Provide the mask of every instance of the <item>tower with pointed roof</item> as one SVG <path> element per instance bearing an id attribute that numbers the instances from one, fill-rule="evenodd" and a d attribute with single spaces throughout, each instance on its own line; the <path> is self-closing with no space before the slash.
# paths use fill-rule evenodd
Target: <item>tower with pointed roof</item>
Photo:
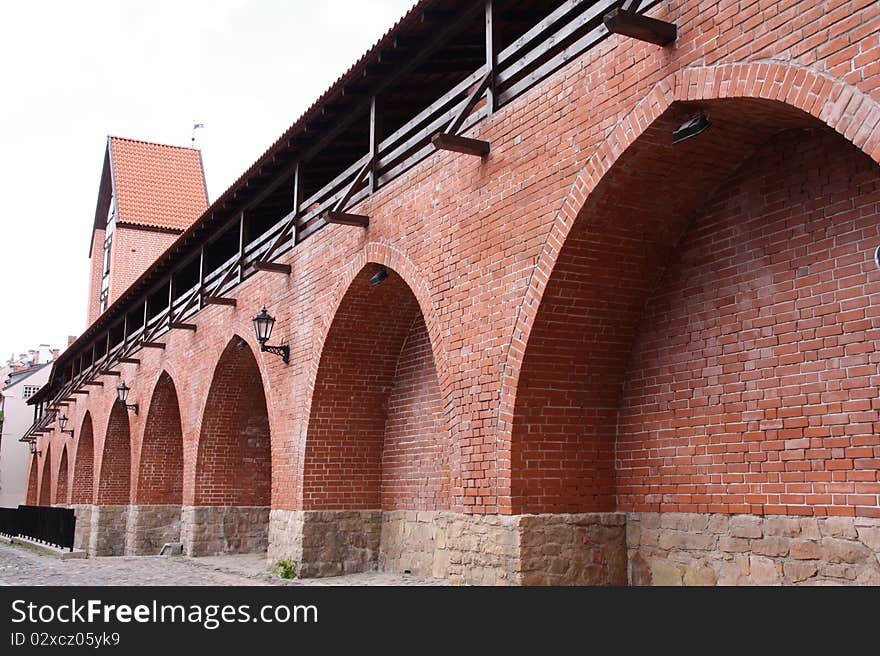
<path id="1" fill-rule="evenodd" d="M 107 139 L 89 255 L 91 261 L 88 306 L 88 325 L 92 324 L 147 268 L 187 228 L 206 210 L 208 202 L 201 155 L 197 149 L 152 143 L 111 136 Z"/>

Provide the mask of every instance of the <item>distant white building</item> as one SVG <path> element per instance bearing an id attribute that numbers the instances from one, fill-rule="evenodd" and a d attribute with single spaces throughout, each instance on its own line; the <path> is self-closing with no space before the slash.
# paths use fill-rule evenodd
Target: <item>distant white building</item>
<path id="1" fill-rule="evenodd" d="M 29 444 L 18 441 L 34 422 L 34 409 L 26 404 L 27 399 L 43 386 L 47 382 L 51 369 L 51 357 L 46 361 L 8 374 L 8 382 L 0 391 L 0 413 L 2 413 L 2 426 L 0 426 L 0 507 L 15 507 L 25 502 L 28 470 Z"/>

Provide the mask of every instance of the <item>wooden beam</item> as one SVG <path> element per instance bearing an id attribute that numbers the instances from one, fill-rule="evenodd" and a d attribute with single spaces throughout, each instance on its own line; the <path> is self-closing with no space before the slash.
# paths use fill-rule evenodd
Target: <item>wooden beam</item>
<path id="1" fill-rule="evenodd" d="M 62 399 L 62 404 L 66 405 L 70 402 L 76 402 L 76 399 L 73 397 L 66 397 Z"/>
<path id="2" fill-rule="evenodd" d="M 493 0 L 486 0 L 485 7 L 485 52 L 487 73 L 489 77 L 486 92 L 487 113 L 492 114 L 496 108 L 495 75 L 497 63 L 497 22 L 494 15 L 495 11 L 493 5 Z"/>
<path id="3" fill-rule="evenodd" d="M 214 296 L 204 296 L 204 305 L 221 305 L 235 307 L 236 305 L 236 299 L 224 297 Z"/>
<path id="4" fill-rule="evenodd" d="M 324 220 L 329 223 L 366 228 L 369 226 L 369 216 L 354 214 L 338 211 L 328 211 L 325 215 Z"/>
<path id="5" fill-rule="evenodd" d="M 119 362 L 122 364 L 133 364 L 138 365 L 140 364 L 140 360 L 141 359 L 124 357 L 125 358 L 120 358 Z"/>
<path id="6" fill-rule="evenodd" d="M 121 372 L 113 370 L 107 370 L 100 372 L 101 375 L 105 375 L 117 377 L 121 377 Z"/>
<path id="7" fill-rule="evenodd" d="M 105 383 L 98 381 L 86 381 L 85 380 L 84 385 L 88 386 L 103 387 Z"/>
<path id="8" fill-rule="evenodd" d="M 291 265 L 276 263 L 261 262 L 259 261 L 253 263 L 253 268 L 258 271 L 280 273 L 290 275 L 292 271 Z"/>
<path id="9" fill-rule="evenodd" d="M 490 144 L 486 141 L 468 138 L 446 133 L 438 133 L 430 140 L 434 147 L 440 150 L 446 150 L 475 156 L 484 157 L 490 152 Z"/>
<path id="10" fill-rule="evenodd" d="M 167 344 L 159 342 L 147 341 L 142 343 L 143 348 L 152 348 L 165 350 Z"/>
<path id="11" fill-rule="evenodd" d="M 185 330 L 196 331 L 197 327 L 195 324 L 180 322 L 169 322 L 169 329 L 176 329 Z"/>
<path id="12" fill-rule="evenodd" d="M 79 395 L 88 395 L 90 391 L 86 390 L 75 390 L 71 393 Z"/>
<path id="13" fill-rule="evenodd" d="M 668 45 L 675 41 L 677 34 L 677 28 L 675 24 L 663 21 L 622 9 L 616 9 L 604 16 L 603 21 L 609 32 L 662 46 Z"/>

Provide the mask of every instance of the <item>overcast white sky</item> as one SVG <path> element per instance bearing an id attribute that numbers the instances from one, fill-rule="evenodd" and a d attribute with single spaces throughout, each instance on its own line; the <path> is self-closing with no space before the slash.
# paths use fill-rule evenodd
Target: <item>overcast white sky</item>
<path id="1" fill-rule="evenodd" d="M 89 242 L 107 134 L 180 145 L 189 145 L 193 120 L 206 124 L 197 134 L 197 146 L 202 149 L 210 200 L 216 199 L 342 73 L 414 4 L 415 0 L 144 0 L 71 2 L 67 0 L 0 4 L 0 186 L 3 198 L 0 231 L 3 264 L 0 283 L 0 362 L 45 342 L 64 349 L 67 335 L 78 335 L 85 329 Z"/>

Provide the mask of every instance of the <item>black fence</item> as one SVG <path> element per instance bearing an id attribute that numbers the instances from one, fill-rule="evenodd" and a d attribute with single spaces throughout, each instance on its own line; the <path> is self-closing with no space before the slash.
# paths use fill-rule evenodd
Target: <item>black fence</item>
<path id="1" fill-rule="evenodd" d="M 20 536 L 29 538 L 39 542 L 73 550 L 75 525 L 75 514 L 72 509 L 52 507 L 18 505 L 18 508 L 0 508 L 0 534 L 12 537 Z"/>

